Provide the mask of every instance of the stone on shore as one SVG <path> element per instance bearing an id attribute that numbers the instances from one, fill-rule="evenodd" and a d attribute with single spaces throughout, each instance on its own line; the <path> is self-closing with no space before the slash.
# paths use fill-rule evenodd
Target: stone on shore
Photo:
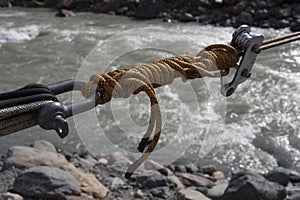
<path id="1" fill-rule="evenodd" d="M 205 195 L 212 199 L 217 200 L 221 199 L 221 198 L 223 195 L 225 191 L 229 184 L 228 180 L 224 180 L 216 182 L 216 185 L 211 188 L 209 188 L 207 194 Z"/>
<path id="2" fill-rule="evenodd" d="M 168 186 L 168 182 L 166 176 L 160 174 L 156 174 L 156 175 L 151 176 L 146 179 L 142 182 L 141 183 L 142 188 L 154 188 L 159 187 Z"/>
<path id="3" fill-rule="evenodd" d="M 18 176 L 15 180 L 13 190 L 25 197 L 43 198 L 56 199 L 62 198 L 66 195 L 80 195 L 81 192 L 78 184 L 75 178 L 69 173 L 65 171 L 58 168 L 52 167 L 41 166 L 37 166 L 26 170 Z"/>
<path id="4" fill-rule="evenodd" d="M 269 181 L 276 182 L 283 186 L 287 186 L 289 182 L 290 172 L 289 170 L 279 167 L 277 168 L 276 168 L 269 172 L 266 177 Z"/>
<path id="5" fill-rule="evenodd" d="M 6 159 L 4 161 L 4 169 L 9 169 L 13 167 L 20 168 L 18 169 L 23 169 L 32 167 L 37 166 L 47 166 L 60 167 L 68 163 L 64 156 L 59 154 L 45 151 L 42 151 L 35 148 L 22 146 L 15 146 L 10 148 L 9 148 Z"/>
<path id="6" fill-rule="evenodd" d="M 177 200 L 210 200 L 209 198 L 202 194 L 202 193 L 192 189 L 188 188 L 186 189 L 182 189 L 177 192 Z"/>
<path id="7" fill-rule="evenodd" d="M 33 142 L 32 147 L 42 151 L 50 152 L 55 153 L 57 153 L 57 151 L 54 145 L 51 143 L 47 141 L 43 140 L 36 140 L 38 141 L 34 141 L 34 144 Z"/>
<path id="8" fill-rule="evenodd" d="M 228 186 L 223 196 L 222 200 L 242 200 L 240 199 L 247 200 L 283 200 L 286 196 L 286 192 L 285 188 L 277 183 L 269 181 L 262 176 L 257 174 L 246 172 L 241 172 L 234 175 L 230 181 Z"/>
<path id="9" fill-rule="evenodd" d="M 209 188 L 213 187 L 216 184 L 210 180 L 202 176 L 196 175 L 197 174 L 181 173 L 175 173 L 175 174 L 185 186 L 189 187 L 190 186 L 204 187 Z"/>
<path id="10" fill-rule="evenodd" d="M 149 19 L 156 18 L 160 12 L 161 12 L 164 7 L 165 3 L 164 0 L 151 0 L 147 1 L 141 1 L 141 2 L 137 8 L 135 12 L 135 17 L 141 19 Z"/>
<path id="11" fill-rule="evenodd" d="M 61 167 L 63 168 L 63 169 L 71 173 L 75 178 L 79 184 L 80 187 L 82 192 L 87 194 L 97 199 L 102 199 L 107 196 L 107 195 L 109 191 L 101 182 L 99 182 L 93 174 L 88 174 L 83 172 L 75 167 L 73 164 L 69 163 Z"/>
<path id="12" fill-rule="evenodd" d="M 8 192 L 6 193 L 5 193 L 1 195 L 0 194 L 0 199 L 5 200 L 23 200 L 23 197 L 17 194 L 12 193 Z"/>

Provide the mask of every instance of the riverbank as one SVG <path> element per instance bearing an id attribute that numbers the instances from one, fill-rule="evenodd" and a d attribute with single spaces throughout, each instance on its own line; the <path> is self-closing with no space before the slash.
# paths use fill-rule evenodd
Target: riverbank
<path id="1" fill-rule="evenodd" d="M 61 1 L 39 0 L 0 0 L 0 6 L 13 6 L 36 7 L 50 7 L 58 10 L 57 16 L 73 16 L 71 11 L 78 12 L 87 12 L 104 13 L 112 15 L 123 15 L 140 19 L 147 19 L 160 18 L 167 22 L 179 21 L 180 22 L 197 22 L 201 24 L 212 24 L 218 26 L 228 26 L 237 27 L 243 24 L 256 27 L 280 29 L 289 27 L 291 31 L 300 31 L 300 2 L 297 0 L 290 0 L 286 1 L 278 0 L 266 0 L 262 1 L 258 0 L 251 1 L 237 0 L 193 0 L 188 2 L 181 0 L 177 1 L 165 0 L 146 1 L 138 0 L 127 0 L 123 1 L 119 0 L 98 1 L 78 0 L 65 0 Z"/>
<path id="2" fill-rule="evenodd" d="M 164 166 L 152 160 L 147 160 L 132 177 L 128 180 L 124 178 L 124 171 L 120 169 L 125 169 L 135 160 L 118 152 L 107 155 L 99 155 L 93 158 L 82 145 L 74 152 L 68 152 L 62 149 L 55 148 L 53 144 L 44 140 L 39 140 L 34 142 L 31 146 L 14 146 L 9 149 L 6 155 L 1 155 L 0 170 L 0 190 L 2 199 L 12 199 L 17 200 L 28 199 L 32 200 L 37 199 L 58 199 L 77 200 L 100 199 L 112 200 L 119 199 L 168 199 L 191 200 L 233 200 L 237 199 L 252 200 L 294 200 L 299 199 L 300 193 L 300 174 L 283 168 L 276 168 L 268 173 L 258 169 L 250 169 L 239 172 L 234 172 L 227 177 L 213 165 L 197 166 L 191 163 L 180 163 L 176 162 L 168 166 Z"/>

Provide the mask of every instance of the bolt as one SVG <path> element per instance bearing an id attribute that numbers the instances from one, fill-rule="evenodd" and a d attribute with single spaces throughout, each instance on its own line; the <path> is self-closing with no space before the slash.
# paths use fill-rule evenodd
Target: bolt
<path id="1" fill-rule="evenodd" d="M 248 69 L 244 69 L 241 74 L 242 76 L 246 78 L 250 78 L 251 76 L 251 74 L 249 70 Z"/>

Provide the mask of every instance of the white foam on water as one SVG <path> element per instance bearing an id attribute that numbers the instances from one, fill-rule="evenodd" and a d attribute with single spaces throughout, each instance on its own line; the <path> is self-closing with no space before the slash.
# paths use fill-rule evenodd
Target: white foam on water
<path id="1" fill-rule="evenodd" d="M 0 43 L 18 42 L 16 43 L 18 43 L 34 39 L 35 38 L 39 35 L 39 27 L 35 25 L 29 25 L 31 26 L 27 26 L 15 28 L 4 28 L 0 27 Z"/>

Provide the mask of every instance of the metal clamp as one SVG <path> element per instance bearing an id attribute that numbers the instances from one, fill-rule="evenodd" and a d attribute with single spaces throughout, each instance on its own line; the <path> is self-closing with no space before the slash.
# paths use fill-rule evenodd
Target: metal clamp
<path id="1" fill-rule="evenodd" d="M 233 37 L 230 45 L 237 49 L 239 56 L 239 63 L 237 63 L 236 68 L 231 70 L 228 76 L 224 77 L 221 77 L 221 94 L 227 97 L 233 94 L 238 86 L 240 84 L 249 78 L 250 78 L 252 69 L 258 53 L 260 52 L 260 46 L 262 45 L 264 38 L 262 35 L 258 35 L 250 34 L 250 28 L 246 25 L 242 25 L 233 33 Z"/>
<path id="2" fill-rule="evenodd" d="M 61 103 L 55 102 L 44 105 L 38 112 L 38 123 L 41 128 L 48 130 L 56 130 L 57 134 L 62 138 L 66 137 L 68 135 L 69 129 L 66 119 L 67 118 L 80 113 L 93 109 L 97 104 L 98 100 L 102 95 L 99 93 L 93 93 L 89 98 L 81 100 L 72 104 L 62 105 Z M 61 82 L 49 85 L 48 86 L 49 89 L 52 90 L 55 95 L 61 94 L 67 92 L 74 90 L 81 90 L 81 89 L 85 82 L 81 81 L 70 80 L 66 80 Z"/>

